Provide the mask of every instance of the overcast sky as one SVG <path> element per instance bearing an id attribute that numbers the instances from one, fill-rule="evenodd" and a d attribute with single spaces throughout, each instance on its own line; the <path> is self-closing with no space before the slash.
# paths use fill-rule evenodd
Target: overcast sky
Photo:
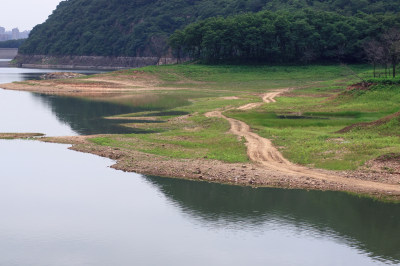
<path id="1" fill-rule="evenodd" d="M 1 0 L 0 7 L 0 26 L 4 27 L 8 30 L 17 27 L 22 31 L 26 30 L 30 30 L 36 25 L 44 22 L 47 18 L 61 1 L 62 0 Z"/>

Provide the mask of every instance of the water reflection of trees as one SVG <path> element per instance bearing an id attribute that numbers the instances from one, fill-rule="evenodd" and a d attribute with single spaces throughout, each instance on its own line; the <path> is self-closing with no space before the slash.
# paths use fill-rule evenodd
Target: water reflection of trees
<path id="1" fill-rule="evenodd" d="M 161 191 L 187 214 L 205 223 L 222 224 L 229 226 L 244 226 L 251 228 L 271 220 L 281 223 L 287 223 L 303 230 L 313 230 L 320 234 L 330 234 L 353 245 L 374 257 L 391 261 L 396 263 L 400 262 L 400 204 L 388 204 L 337 192 L 329 192 L 271 189 L 256 189 L 245 187 L 238 187 L 232 186 L 153 177 L 148 177 L 149 181 Z"/>
<path id="2" fill-rule="evenodd" d="M 123 105 L 102 101 L 92 101 L 87 99 L 36 94 L 32 94 L 36 99 L 47 105 L 60 121 L 69 125 L 72 129 L 80 134 L 86 135 L 90 134 L 111 133 L 145 133 L 148 131 L 124 127 L 118 125 L 125 123 L 132 123 L 132 120 L 113 120 L 103 119 L 102 117 L 115 115 L 119 114 L 146 111 L 146 107 L 134 107 Z M 152 122 L 150 121 L 141 121 L 144 122 Z"/>

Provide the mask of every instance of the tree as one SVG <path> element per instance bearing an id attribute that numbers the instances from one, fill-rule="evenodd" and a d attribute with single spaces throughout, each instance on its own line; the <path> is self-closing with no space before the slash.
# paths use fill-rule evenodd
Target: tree
<path id="1" fill-rule="evenodd" d="M 182 54 L 183 47 L 184 45 L 183 40 L 184 36 L 182 31 L 178 30 L 169 38 L 168 43 L 173 50 L 174 52 L 174 54 L 177 59 L 177 63 L 180 63 L 181 58 Z"/>
<path id="2" fill-rule="evenodd" d="M 383 34 L 382 38 L 385 51 L 392 65 L 392 70 L 393 78 L 397 77 L 396 76 L 396 67 L 398 62 L 400 58 L 400 32 L 398 29 L 392 28 L 384 34 Z"/>
<path id="3" fill-rule="evenodd" d="M 368 60 L 373 66 L 373 74 L 375 78 L 376 76 L 376 65 L 384 62 L 385 53 L 382 44 L 375 39 L 373 39 L 364 43 L 363 48 Z"/>

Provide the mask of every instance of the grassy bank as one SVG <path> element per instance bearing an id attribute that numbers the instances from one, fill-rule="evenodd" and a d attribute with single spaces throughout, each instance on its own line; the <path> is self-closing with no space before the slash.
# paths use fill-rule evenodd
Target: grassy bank
<path id="1" fill-rule="evenodd" d="M 229 127 L 227 122 L 217 118 L 204 118 L 203 113 L 217 109 L 232 109 L 250 102 L 261 102 L 259 94 L 277 88 L 298 88 L 278 98 L 276 103 L 265 105 L 257 109 L 245 111 L 231 110 L 224 112 L 227 116 L 241 120 L 249 124 L 259 135 L 273 140 L 274 143 L 285 156 L 293 162 L 328 169 L 340 170 L 355 169 L 367 161 L 388 153 L 400 153 L 400 143 L 397 117 L 388 123 L 377 126 L 355 128 L 345 133 L 336 133 L 347 126 L 357 123 L 374 121 L 396 112 L 400 102 L 399 85 L 381 85 L 373 86 L 368 90 L 345 90 L 349 85 L 360 81 L 348 69 L 337 65 L 323 66 L 221 66 L 189 65 L 180 65 L 147 67 L 140 70 L 159 80 L 159 87 L 178 89 L 160 93 L 166 93 L 171 97 L 187 94 L 196 94 L 188 105 L 166 110 L 160 113 L 140 113 L 124 114 L 119 117 L 150 117 L 163 123 L 131 123 L 125 125 L 150 130 L 155 133 L 139 135 L 117 135 L 93 139 L 92 141 L 101 145 L 122 147 L 175 158 L 205 158 L 216 159 L 228 162 L 247 162 L 246 149 L 243 141 L 228 133 Z M 369 78 L 370 72 L 369 67 L 364 65 L 350 66 L 359 75 Z M 132 75 L 134 69 L 107 74 L 111 76 Z M 181 114 L 190 114 L 182 118 Z M 178 88 L 188 88 L 183 91 Z"/>
<path id="2" fill-rule="evenodd" d="M 246 122 L 260 135 L 273 140 L 287 158 L 294 162 L 326 169 L 339 170 L 356 169 L 367 161 L 389 153 L 400 153 L 400 126 L 399 117 L 394 117 L 382 124 L 364 126 L 360 125 L 347 132 L 337 133 L 342 129 L 350 125 L 374 121 L 399 111 L 400 95 L 400 86 L 386 86 L 376 85 L 367 90 L 356 90 L 337 93 L 336 87 L 331 90 L 324 88 L 309 88 L 296 91 L 290 95 L 278 98 L 277 103 L 271 104 L 258 109 L 246 112 L 230 111 L 227 115 Z M 333 95 L 323 95 L 319 94 L 322 90 Z"/>
<path id="3" fill-rule="evenodd" d="M 214 90 L 227 90 L 233 92 L 257 92 L 262 93 L 269 89 L 280 88 L 293 87 L 312 86 L 316 84 L 322 84 L 326 85 L 333 84 L 345 85 L 350 81 L 356 79 L 347 69 L 338 65 L 329 65 L 323 66 L 319 65 L 303 66 L 267 66 L 263 65 L 257 66 L 235 65 L 216 65 L 212 66 L 206 65 L 194 65 L 180 64 L 182 65 L 153 66 L 142 68 L 143 71 L 150 73 L 158 77 L 163 81 L 162 86 L 169 87 L 198 88 Z M 363 73 L 369 69 L 366 65 L 353 65 L 352 68 L 356 73 Z"/>

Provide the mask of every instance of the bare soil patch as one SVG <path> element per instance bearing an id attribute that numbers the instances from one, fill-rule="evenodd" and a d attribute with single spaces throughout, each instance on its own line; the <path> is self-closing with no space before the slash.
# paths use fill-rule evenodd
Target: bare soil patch
<path id="1" fill-rule="evenodd" d="M 143 72 L 138 71 L 130 75 L 96 75 L 81 79 L 64 79 L 42 80 L 38 81 L 36 80 L 10 83 L 1 85 L 1 88 L 9 90 L 13 90 L 28 91 L 47 94 L 65 95 L 74 96 L 86 96 L 100 94 L 104 95 L 106 94 L 131 92 L 152 91 L 181 90 L 185 88 L 176 88 L 170 87 L 166 88 L 160 86 L 161 82 L 156 77 Z"/>
<path id="2" fill-rule="evenodd" d="M 354 84 L 350 86 L 348 86 L 346 90 L 369 90 L 369 88 L 373 85 L 374 85 L 373 83 L 361 82 L 360 83 Z"/>
<path id="3" fill-rule="evenodd" d="M 24 139 L 28 138 L 41 137 L 45 135 L 41 133 L 0 133 L 0 139 Z"/>
<path id="4" fill-rule="evenodd" d="M 42 141 L 55 143 L 74 144 L 70 149 L 81 152 L 89 153 L 112 159 L 116 161 L 112 168 L 128 172 L 134 172 L 143 174 L 211 182 L 258 187 L 274 187 L 294 189 L 326 190 L 337 191 L 348 191 L 361 194 L 366 194 L 378 198 L 382 198 L 396 200 L 400 200 L 400 193 L 385 190 L 379 187 L 367 187 L 352 185 L 339 179 L 331 180 L 318 178 L 305 174 L 291 173 L 287 171 L 280 171 L 272 167 L 267 167 L 260 163 L 248 163 L 244 164 L 234 163 L 225 163 L 217 160 L 201 159 L 173 159 L 132 150 L 127 150 L 120 148 L 114 148 L 96 145 L 87 140 L 90 138 L 106 135 L 98 135 L 96 136 L 58 137 L 48 138 L 43 138 Z M 354 172 L 352 178 L 359 178 L 359 173 Z M 327 175 L 332 173 L 327 171 L 321 171 L 321 174 Z"/>

